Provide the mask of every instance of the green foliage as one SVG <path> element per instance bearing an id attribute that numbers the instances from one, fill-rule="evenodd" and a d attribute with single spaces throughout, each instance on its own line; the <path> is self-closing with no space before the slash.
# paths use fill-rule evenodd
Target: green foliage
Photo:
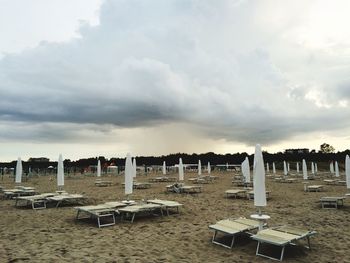
<path id="1" fill-rule="evenodd" d="M 334 147 L 329 144 L 325 143 L 324 142 L 321 146 L 320 144 L 320 152 L 323 153 L 334 153 L 335 149 Z"/>

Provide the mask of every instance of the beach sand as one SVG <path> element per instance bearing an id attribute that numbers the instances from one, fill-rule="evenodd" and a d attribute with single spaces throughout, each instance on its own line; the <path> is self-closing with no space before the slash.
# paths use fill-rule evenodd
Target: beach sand
<path id="1" fill-rule="evenodd" d="M 232 184 L 233 172 L 212 173 L 220 177 L 213 183 L 203 185 L 203 192 L 195 195 L 166 193 L 165 188 L 168 183 L 153 183 L 151 189 L 135 189 L 132 198 L 137 200 L 155 198 L 178 201 L 183 204 L 179 215 L 139 217 L 132 223 L 118 221 L 116 225 L 99 229 L 95 220 L 75 220 L 76 210 L 71 206 L 44 209 L 35 211 L 29 208 L 16 208 L 13 200 L 0 200 L 0 262 L 203 262 L 271 262 L 270 260 L 255 256 L 256 242 L 244 236 L 238 239 L 232 250 L 211 243 L 212 233 L 207 226 L 225 218 L 248 217 L 256 211 L 252 200 L 242 199 L 227 199 L 224 194 L 225 190 L 235 188 Z M 311 250 L 298 247 L 288 247 L 285 253 L 285 262 L 350 262 L 350 255 L 348 251 L 350 244 L 350 199 L 345 200 L 345 206 L 340 209 L 322 209 L 318 201 L 321 196 L 343 196 L 346 192 L 346 187 L 326 185 L 323 192 L 304 192 L 301 181 L 284 185 L 267 178 L 267 189 L 271 191 L 271 198 L 263 211 L 272 217 L 268 222 L 269 226 L 288 224 L 319 232 L 316 236 L 311 237 Z M 97 177 L 85 177 L 78 179 L 66 179 L 64 189 L 71 193 L 83 193 L 89 197 L 89 204 L 95 204 L 126 199 L 121 184 L 124 180 L 123 176 L 103 177 L 101 178 L 114 181 L 111 187 L 95 187 L 94 182 Z M 22 185 L 34 186 L 40 193 L 56 191 L 55 183 L 48 175 L 31 179 Z M 14 186 L 13 179 L 4 178 L 0 185 L 11 188 Z M 137 181 L 147 181 L 150 177 L 159 175 L 137 175 Z M 309 184 L 324 184 L 322 180 L 313 180 Z M 184 178 L 195 177 L 195 173 L 186 173 Z M 278 254 L 278 248 L 271 251 Z"/>

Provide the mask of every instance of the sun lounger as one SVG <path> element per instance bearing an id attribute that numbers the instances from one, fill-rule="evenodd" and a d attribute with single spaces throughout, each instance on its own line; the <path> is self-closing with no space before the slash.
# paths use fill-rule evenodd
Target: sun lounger
<path id="1" fill-rule="evenodd" d="M 96 180 L 95 183 L 96 186 L 103 187 L 111 186 L 112 185 L 112 181 L 108 181 Z"/>
<path id="2" fill-rule="evenodd" d="M 136 215 L 139 214 L 143 213 L 152 214 L 158 209 L 163 217 L 162 206 L 163 205 L 155 204 L 147 203 L 149 204 L 144 203 L 146 204 L 138 204 L 118 209 L 118 211 L 121 215 L 121 220 L 123 221 L 124 218 L 129 217 L 130 217 L 130 221 L 132 224 L 134 220 Z"/>
<path id="3" fill-rule="evenodd" d="M 254 191 L 252 190 L 247 193 L 247 197 L 249 200 L 254 199 Z M 271 192 L 270 191 L 266 191 L 266 199 L 269 199 L 270 198 L 270 194 Z"/>
<path id="4" fill-rule="evenodd" d="M 150 177 L 149 182 L 173 182 L 177 180 L 177 178 L 176 177 L 172 177 L 162 176 L 160 177 L 151 178 Z"/>
<path id="5" fill-rule="evenodd" d="M 259 227 L 259 222 L 255 220 L 243 218 L 239 218 L 237 219 L 227 219 L 218 221 L 217 223 L 213 225 L 209 225 L 210 230 L 211 229 L 215 231 L 214 232 L 212 239 L 212 243 L 228 248 L 232 248 L 234 244 L 235 236 L 242 233 L 252 234 L 251 231 L 257 230 Z M 217 239 L 217 237 L 218 233 L 225 235 L 223 236 L 228 236 L 232 237 L 232 239 L 229 246 Z"/>
<path id="6" fill-rule="evenodd" d="M 86 214 L 91 218 L 97 218 L 97 223 L 99 228 L 103 227 L 108 226 L 114 225 L 116 221 L 115 218 L 115 212 L 116 214 L 118 208 L 125 207 L 126 205 L 125 203 L 119 202 L 109 202 L 102 204 L 98 205 L 88 206 L 74 207 L 77 211 L 76 220 L 87 218 L 85 217 L 80 217 L 81 214 Z M 108 218 L 112 220 L 105 223 L 103 223 L 101 219 L 108 220 Z"/>
<path id="7" fill-rule="evenodd" d="M 247 193 L 247 189 L 229 189 L 231 190 L 227 190 L 226 189 L 225 194 L 227 198 L 232 197 L 236 198 L 239 197 L 245 197 Z"/>
<path id="8" fill-rule="evenodd" d="M 152 184 L 147 182 L 133 182 L 133 189 L 146 189 L 150 188 Z M 123 186 L 125 186 L 125 183 L 122 183 Z"/>
<path id="9" fill-rule="evenodd" d="M 322 191 L 324 186 L 322 185 L 307 185 L 306 190 L 308 192 L 318 192 Z"/>
<path id="10" fill-rule="evenodd" d="M 336 210 L 339 206 L 343 206 L 344 204 L 344 199 L 347 197 L 321 197 L 320 200 L 322 208 L 336 208 Z"/>
<path id="11" fill-rule="evenodd" d="M 147 203 L 156 204 L 161 205 L 163 210 L 164 209 L 165 209 L 168 216 L 169 216 L 169 210 L 175 208 L 178 214 L 179 212 L 179 207 L 183 205 L 175 201 L 170 201 L 157 199 L 153 199 L 151 200 L 147 200 Z"/>
<path id="12" fill-rule="evenodd" d="M 337 182 L 337 180 L 331 179 L 324 179 L 326 180 L 322 180 L 328 185 L 335 185 Z"/>
<path id="13" fill-rule="evenodd" d="M 48 201 L 48 197 L 52 197 L 58 194 L 54 193 L 44 193 L 39 195 L 25 196 L 21 196 L 15 197 L 16 200 L 15 204 L 16 208 L 17 206 L 21 206 L 19 205 L 24 202 L 26 206 L 30 204 L 34 210 L 40 209 L 44 209 L 46 208 L 46 204 Z"/>
<path id="14" fill-rule="evenodd" d="M 307 239 L 308 245 L 305 247 L 310 249 L 310 236 L 311 236 L 317 233 L 314 231 L 309 231 L 287 226 L 283 226 L 274 228 L 261 230 L 257 234 L 250 237 L 258 242 L 256 251 L 256 255 L 268 258 L 270 259 L 282 261 L 283 259 L 285 248 L 288 245 L 296 245 L 295 242 L 302 239 Z M 265 243 L 281 247 L 281 253 L 279 258 L 272 257 L 262 253 L 260 250 L 261 246 L 264 242 Z"/>
<path id="15" fill-rule="evenodd" d="M 56 207 L 56 208 L 60 206 L 63 203 L 73 203 L 75 204 L 80 202 L 85 199 L 87 198 L 82 195 L 78 194 L 58 194 L 60 195 L 56 195 L 51 197 L 46 198 L 50 201 L 57 202 Z"/>
<path id="16" fill-rule="evenodd" d="M 336 185 L 346 186 L 346 181 L 342 180 L 338 180 L 340 181 L 337 181 Z"/>
<path id="17" fill-rule="evenodd" d="M 202 190 L 202 186 L 198 185 L 188 185 L 178 184 L 174 184 L 172 185 L 167 185 L 166 188 L 168 192 L 183 193 L 190 193 L 188 194 L 200 193 Z"/>
<path id="18" fill-rule="evenodd" d="M 203 178 L 191 178 L 187 180 L 195 184 L 206 184 L 210 183 L 210 181 Z"/>
<path id="19" fill-rule="evenodd" d="M 35 195 L 36 193 L 35 189 L 31 187 L 30 187 L 23 189 L 23 188 L 5 189 L 3 189 L 3 192 L 4 198 L 10 199 L 11 198 L 21 196 L 26 196 Z"/>

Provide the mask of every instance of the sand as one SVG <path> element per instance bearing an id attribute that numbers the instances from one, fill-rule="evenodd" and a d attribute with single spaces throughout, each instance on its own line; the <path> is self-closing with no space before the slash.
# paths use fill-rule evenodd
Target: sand
<path id="1" fill-rule="evenodd" d="M 232 181 L 233 173 L 212 173 L 219 177 L 215 183 L 203 185 L 203 192 L 197 195 L 185 195 L 165 192 L 165 186 L 170 183 L 154 183 L 150 189 L 139 189 L 134 191 L 133 199 L 157 198 L 177 201 L 184 204 L 179 214 L 166 217 L 155 216 L 136 218 L 134 224 L 119 221 L 116 225 L 99 229 L 95 220 L 75 220 L 76 212 L 72 206 L 68 206 L 34 211 L 29 208 L 14 208 L 14 200 L 0 200 L 0 262 L 231 262 L 270 262 L 270 260 L 255 256 L 256 242 L 244 237 L 238 239 L 232 250 L 211 243 L 212 232 L 207 227 L 216 221 L 230 217 L 248 217 L 255 212 L 253 201 L 242 199 L 226 199 L 223 191 L 233 188 Z M 301 181 L 289 184 L 282 184 L 267 178 L 267 189 L 271 191 L 271 197 L 264 212 L 272 217 L 268 222 L 270 226 L 288 224 L 318 231 L 317 235 L 311 238 L 312 249 L 308 250 L 300 247 L 288 247 L 285 254 L 285 262 L 350 262 L 350 255 L 348 251 L 350 244 L 350 200 L 345 200 L 345 206 L 340 209 L 322 209 L 317 201 L 323 196 L 340 196 L 346 193 L 346 187 L 326 185 L 323 192 L 304 193 Z M 65 179 L 65 190 L 72 193 L 83 193 L 89 197 L 89 203 L 94 204 L 124 199 L 122 184 L 124 178 L 115 176 L 106 178 L 113 181 L 112 187 L 95 187 L 95 177 L 85 177 L 78 179 Z M 50 181 L 48 176 L 31 179 L 22 185 L 34 186 L 40 193 L 55 191 L 55 181 Z M 0 184 L 6 187 L 13 187 L 14 183 L 7 177 Z M 147 181 L 154 174 L 146 176 L 142 175 L 137 177 L 137 181 Z M 323 184 L 322 180 L 314 180 L 311 184 Z M 187 173 L 185 179 L 196 175 Z M 278 249 L 273 249 L 272 253 L 278 253 Z"/>

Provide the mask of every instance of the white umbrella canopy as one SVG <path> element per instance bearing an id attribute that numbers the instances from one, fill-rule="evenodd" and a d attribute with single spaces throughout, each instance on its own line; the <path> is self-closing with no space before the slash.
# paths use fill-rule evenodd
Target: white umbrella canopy
<path id="1" fill-rule="evenodd" d="M 297 162 L 296 165 L 297 174 L 299 174 L 299 162 Z"/>
<path id="2" fill-rule="evenodd" d="M 17 165 L 16 163 L 16 168 L 15 183 L 21 183 L 23 170 L 21 158 L 19 157 L 18 156 Z"/>
<path id="3" fill-rule="evenodd" d="M 266 206 L 266 199 L 265 178 L 265 173 L 263 157 L 261 149 L 261 147 L 258 143 L 255 148 L 254 161 L 253 172 L 254 180 L 253 185 L 254 183 L 254 205 L 259 208 L 259 214 L 261 214 L 260 209 L 262 207 Z"/>
<path id="4" fill-rule="evenodd" d="M 283 162 L 284 168 L 284 175 L 286 176 L 288 172 L 287 169 L 287 165 L 285 161 Z"/>
<path id="5" fill-rule="evenodd" d="M 302 162 L 303 179 L 306 180 L 308 179 L 307 167 L 305 159 L 303 159 Z"/>
<path id="6" fill-rule="evenodd" d="M 179 181 L 183 181 L 184 179 L 184 170 L 182 160 L 182 158 L 179 158 L 179 167 L 178 165 L 179 173 Z"/>
<path id="7" fill-rule="evenodd" d="M 97 177 L 101 177 L 101 164 L 100 160 L 98 160 L 97 169 Z"/>
<path id="8" fill-rule="evenodd" d="M 338 177 L 340 176 L 339 172 L 339 168 L 337 160 L 335 163 L 335 176 Z"/>
<path id="9" fill-rule="evenodd" d="M 347 189 L 350 189 L 350 159 L 348 155 L 346 155 L 345 164 L 346 181 Z"/>
<path id="10" fill-rule="evenodd" d="M 273 174 L 277 174 L 276 173 L 275 163 L 273 161 L 272 166 L 273 170 Z"/>
<path id="11" fill-rule="evenodd" d="M 208 174 L 211 174 L 211 169 L 210 162 L 208 162 Z"/>
<path id="12" fill-rule="evenodd" d="M 166 175 L 166 163 L 167 162 L 163 161 L 163 165 L 162 170 L 163 175 Z"/>
<path id="13" fill-rule="evenodd" d="M 64 166 L 63 161 L 62 154 L 60 154 L 58 159 L 57 172 L 57 184 L 58 188 L 62 188 L 64 185 Z"/>
<path id="14" fill-rule="evenodd" d="M 136 163 L 136 158 L 133 158 L 132 166 L 133 168 L 133 178 L 136 178 L 137 171 L 136 166 L 137 168 Z"/>
<path id="15" fill-rule="evenodd" d="M 202 173 L 201 166 L 201 162 L 199 159 L 198 164 L 198 175 L 201 175 Z"/>
<path id="16" fill-rule="evenodd" d="M 130 153 L 128 153 L 126 158 L 125 165 L 125 195 L 127 195 L 132 194 L 133 190 L 133 177 L 134 171 L 132 162 Z"/>

